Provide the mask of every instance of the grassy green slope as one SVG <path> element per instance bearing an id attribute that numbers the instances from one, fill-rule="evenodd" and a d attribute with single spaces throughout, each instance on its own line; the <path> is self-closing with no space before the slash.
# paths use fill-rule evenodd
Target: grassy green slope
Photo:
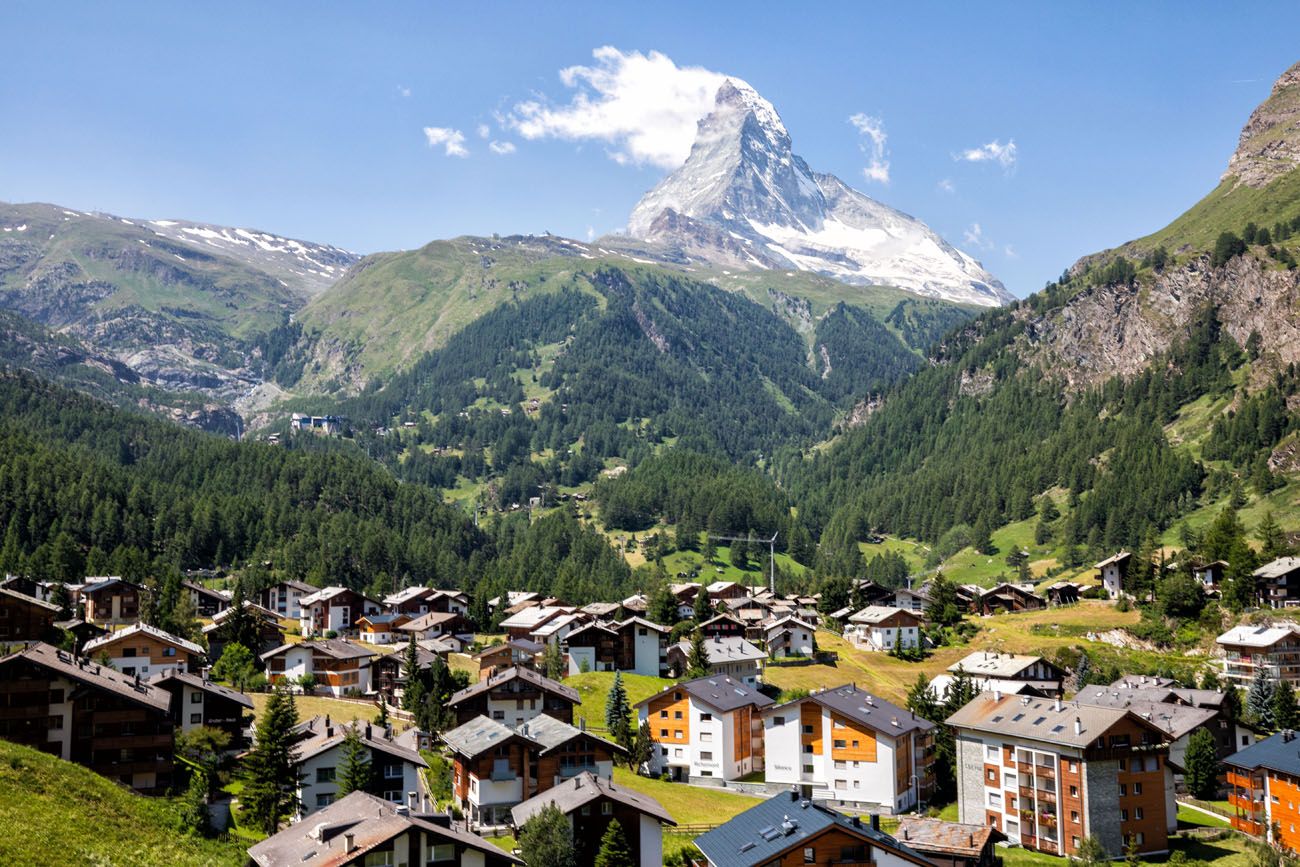
<path id="1" fill-rule="evenodd" d="M 0 741 L 0 838 L 0 863 L 12 865 L 69 863 L 107 865 L 162 865 L 242 865 L 246 859 L 241 843 L 191 838 L 177 831 L 178 813 L 174 800 L 140 796 L 88 770 L 27 747 Z"/>

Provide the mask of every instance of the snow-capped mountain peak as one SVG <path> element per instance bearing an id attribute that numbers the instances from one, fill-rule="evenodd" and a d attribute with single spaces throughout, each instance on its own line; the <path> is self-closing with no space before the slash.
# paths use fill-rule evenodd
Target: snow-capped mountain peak
<path id="1" fill-rule="evenodd" d="M 856 191 L 832 175 L 816 173 L 792 150 L 790 137 L 775 108 L 745 82 L 729 78 L 718 90 L 713 111 L 700 121 L 688 160 L 641 199 L 629 218 L 629 236 L 672 250 L 675 255 L 701 259 L 730 267 L 796 269 L 820 273 L 849 283 L 892 285 L 924 295 L 954 301 L 994 306 L 1012 299 L 1003 286 L 974 259 L 950 245 L 924 223 Z"/>

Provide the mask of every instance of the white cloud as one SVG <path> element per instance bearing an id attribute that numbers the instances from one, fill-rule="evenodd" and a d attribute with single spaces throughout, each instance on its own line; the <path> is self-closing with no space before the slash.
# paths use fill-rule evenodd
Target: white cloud
<path id="1" fill-rule="evenodd" d="M 965 150 L 953 156 L 955 160 L 973 162 L 997 162 L 1005 169 L 1009 169 L 1014 166 L 1017 160 L 1017 147 L 1013 139 L 1009 139 L 1005 144 L 997 140 L 975 148 Z"/>
<path id="2" fill-rule="evenodd" d="M 951 179 L 947 178 L 940 179 L 936 186 L 942 192 L 951 194 L 955 192 L 955 186 Z"/>
<path id="3" fill-rule="evenodd" d="M 447 156 L 466 157 L 470 154 L 468 150 L 464 145 L 465 135 L 459 130 L 451 128 L 431 127 L 425 127 L 423 131 L 429 147 L 434 148 L 442 146 Z"/>
<path id="4" fill-rule="evenodd" d="M 491 134 L 491 127 L 487 124 L 479 124 L 476 129 L 478 137 L 484 139 L 488 139 Z"/>
<path id="5" fill-rule="evenodd" d="M 964 244 L 969 247 L 977 249 L 994 249 L 996 246 L 993 242 L 985 237 L 980 223 L 976 222 L 964 231 L 963 238 Z"/>
<path id="6" fill-rule="evenodd" d="M 849 121 L 863 138 L 859 145 L 861 151 L 869 157 L 869 164 L 863 170 L 864 177 L 868 180 L 888 184 L 890 179 L 890 165 L 886 148 L 887 138 L 881 119 L 861 113 L 850 116 Z"/>
<path id="7" fill-rule="evenodd" d="M 489 144 L 489 148 L 494 154 L 501 155 L 506 155 L 514 153 L 517 148 L 513 142 L 505 141 L 504 142 L 494 140 Z"/>
<path id="8" fill-rule="evenodd" d="M 679 67 L 662 52 L 623 52 L 609 45 L 594 50 L 594 65 L 574 66 L 559 71 L 562 83 L 575 91 L 567 104 L 553 105 L 543 97 L 516 104 L 505 122 L 528 140 L 552 137 L 572 141 L 592 139 L 609 143 L 609 157 L 621 164 L 648 164 L 671 170 L 684 162 L 695 138 L 697 121 L 712 109 L 716 92 L 728 76 L 700 67 Z"/>
<path id="9" fill-rule="evenodd" d="M 594 240 L 596 233 L 594 227 L 588 226 L 586 230 L 586 238 L 588 242 Z"/>
<path id="10" fill-rule="evenodd" d="M 1004 255 L 1009 259 L 1017 259 L 1019 255 L 1011 244 L 1007 244 L 1004 249 Z"/>
<path id="11" fill-rule="evenodd" d="M 397 88 L 397 91 L 400 97 L 407 98 L 411 96 L 412 92 L 411 88 L 406 86 L 399 85 Z"/>

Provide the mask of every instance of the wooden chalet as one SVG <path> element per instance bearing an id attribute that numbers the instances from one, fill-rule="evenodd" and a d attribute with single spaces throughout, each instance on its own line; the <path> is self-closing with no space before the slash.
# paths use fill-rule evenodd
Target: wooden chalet
<path id="1" fill-rule="evenodd" d="M 58 606 L 7 588 L 0 588 L 0 644 L 14 642 L 41 641 L 55 643 L 61 639 L 61 630 L 55 625 L 61 611 Z"/>
<path id="2" fill-rule="evenodd" d="M 477 716 L 483 716 L 512 725 L 517 725 L 543 714 L 571 724 L 573 720 L 573 708 L 581 702 L 580 694 L 572 688 L 552 680 L 531 669 L 513 667 L 478 682 L 452 695 L 447 706 L 454 711 L 458 724 L 462 725 Z"/>

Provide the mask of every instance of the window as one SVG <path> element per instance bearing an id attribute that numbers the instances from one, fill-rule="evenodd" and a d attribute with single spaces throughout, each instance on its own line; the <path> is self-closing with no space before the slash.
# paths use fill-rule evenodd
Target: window
<path id="1" fill-rule="evenodd" d="M 165 657 L 176 657 L 177 652 L 175 647 L 165 647 L 162 654 Z"/>
<path id="2" fill-rule="evenodd" d="M 384 773 L 384 779 L 401 779 L 403 776 L 403 766 L 399 764 L 391 764 L 385 766 Z"/>
<path id="3" fill-rule="evenodd" d="M 1080 846 L 1081 842 L 1079 836 L 1072 836 L 1071 839 L 1072 847 L 1077 850 Z"/>
<path id="4" fill-rule="evenodd" d="M 1002 795 L 999 793 L 988 793 L 988 806 L 995 809 L 1001 810 L 1003 802 Z"/>
<path id="5" fill-rule="evenodd" d="M 683 758 L 683 750 L 680 748 L 676 748 L 674 751 L 674 758 Z"/>
<path id="6" fill-rule="evenodd" d="M 203 694 L 197 691 L 191 694 L 191 704 L 201 704 L 203 701 Z"/>
<path id="7" fill-rule="evenodd" d="M 454 861 L 456 857 L 455 848 L 455 844 L 436 844 L 432 846 L 430 862 Z"/>
<path id="8" fill-rule="evenodd" d="M 316 806 L 319 808 L 328 806 L 334 802 L 334 795 L 331 793 L 321 793 L 316 795 Z"/>
<path id="9" fill-rule="evenodd" d="M 667 719 L 668 717 L 668 711 L 665 709 L 660 711 L 660 718 L 663 719 Z"/>
<path id="10" fill-rule="evenodd" d="M 679 690 L 674 693 L 674 701 L 678 701 L 682 700 L 682 694 Z"/>
<path id="11" fill-rule="evenodd" d="M 1073 798 L 1079 798 L 1079 790 L 1077 786 L 1071 785 L 1069 788 L 1069 796 Z"/>
<path id="12" fill-rule="evenodd" d="M 855 750 L 859 748 L 859 741 L 855 739 L 855 740 L 852 741 L 852 746 Z"/>
<path id="13" fill-rule="evenodd" d="M 1127 822 L 1129 819 L 1129 811 L 1126 809 L 1121 809 L 1120 816 L 1121 822 Z"/>
<path id="14" fill-rule="evenodd" d="M 700 760 L 703 762 L 708 761 L 712 761 L 713 755 L 711 751 L 702 751 L 700 754 Z"/>
<path id="15" fill-rule="evenodd" d="M 497 721 L 504 721 L 504 710 L 494 710 L 492 713 L 492 718 Z"/>
<path id="16" fill-rule="evenodd" d="M 132 647 L 127 647 L 123 649 L 123 658 L 136 658 L 136 648 Z"/>
<path id="17" fill-rule="evenodd" d="M 1127 760 L 1123 758 L 1118 760 L 1118 771 L 1127 771 L 1128 767 Z"/>
<path id="18" fill-rule="evenodd" d="M 806 774 L 812 774 L 814 771 L 814 765 L 810 764 L 803 764 L 802 767 L 802 772 Z"/>
<path id="19" fill-rule="evenodd" d="M 1134 796 L 1142 794 L 1142 782 L 1134 782 L 1132 788 Z"/>
<path id="20" fill-rule="evenodd" d="M 364 867 L 392 867 L 394 854 L 392 851 L 382 851 L 378 852 L 370 852 L 365 855 L 364 862 Z"/>
<path id="21" fill-rule="evenodd" d="M 1068 768 L 1069 772 L 1073 773 L 1077 773 L 1079 769 L 1078 762 L 1076 761 L 1070 761 L 1068 764 Z"/>
<path id="22" fill-rule="evenodd" d="M 846 741 L 842 739 L 835 739 L 833 742 L 833 747 L 836 749 L 846 749 Z"/>
<path id="23" fill-rule="evenodd" d="M 129 676 L 134 676 L 136 672 L 135 667 L 131 666 L 127 666 L 122 669 L 122 674 Z"/>
<path id="24" fill-rule="evenodd" d="M 996 770 L 989 768 L 991 769 L 986 769 L 986 778 L 988 781 L 996 783 L 997 779 Z"/>
<path id="25" fill-rule="evenodd" d="M 674 713 L 674 719 L 683 719 L 683 714 L 681 710 L 676 710 Z"/>
<path id="26" fill-rule="evenodd" d="M 612 815 L 613 810 L 612 807 L 612 802 L 607 801 L 603 801 L 601 805 L 601 815 L 607 816 Z"/>
<path id="27" fill-rule="evenodd" d="M 803 734 L 806 734 L 810 735 L 814 733 L 814 726 L 805 724 L 802 728 Z"/>
<path id="28" fill-rule="evenodd" d="M 985 744 L 986 754 L 986 758 L 995 761 L 998 759 L 999 753 L 999 747 L 994 744 Z"/>
<path id="29" fill-rule="evenodd" d="M 1139 821 L 1144 819 L 1144 811 L 1142 807 L 1135 807 L 1134 812 L 1134 819 Z"/>
<path id="30" fill-rule="evenodd" d="M 712 721 L 712 713 L 702 712 L 700 715 L 700 721 L 703 722 Z"/>
<path id="31" fill-rule="evenodd" d="M 700 742 L 711 742 L 712 738 L 712 732 L 700 732 L 699 736 Z"/>
<path id="32" fill-rule="evenodd" d="M 846 769 L 847 765 L 847 762 L 843 760 L 834 760 L 834 769 L 839 770 Z"/>
<path id="33" fill-rule="evenodd" d="M 811 744 L 804 744 L 802 748 L 804 754 L 812 754 L 813 748 Z"/>
<path id="34" fill-rule="evenodd" d="M 838 790 L 847 790 L 847 784 L 846 780 L 840 779 L 836 779 L 834 782 L 834 788 Z"/>
<path id="35" fill-rule="evenodd" d="M 786 721 L 784 716 L 777 716 L 773 718 L 774 726 L 784 726 Z"/>
<path id="36" fill-rule="evenodd" d="M 811 847 L 805 847 L 803 850 L 803 863 L 808 864 L 815 864 L 815 850 Z"/>
<path id="37" fill-rule="evenodd" d="M 585 816 L 590 816 L 590 805 L 583 805 L 580 809 L 580 815 Z"/>
<path id="38" fill-rule="evenodd" d="M 1119 783 L 1119 795 L 1122 797 L 1127 796 L 1128 792 L 1128 786 L 1124 783 Z"/>
<path id="39" fill-rule="evenodd" d="M 53 730 L 59 730 L 63 729 L 64 723 L 64 718 L 60 715 L 51 715 L 48 720 L 48 729 Z"/>
<path id="40" fill-rule="evenodd" d="M 317 783 L 323 783 L 335 781 L 335 768 L 331 767 L 323 767 L 317 768 L 316 777 Z"/>
<path id="41" fill-rule="evenodd" d="M 683 739 L 683 734 L 682 730 L 674 730 L 673 738 L 678 740 Z"/>
<path id="42" fill-rule="evenodd" d="M 202 724 L 202 713 L 192 713 L 190 716 L 190 724 Z"/>

